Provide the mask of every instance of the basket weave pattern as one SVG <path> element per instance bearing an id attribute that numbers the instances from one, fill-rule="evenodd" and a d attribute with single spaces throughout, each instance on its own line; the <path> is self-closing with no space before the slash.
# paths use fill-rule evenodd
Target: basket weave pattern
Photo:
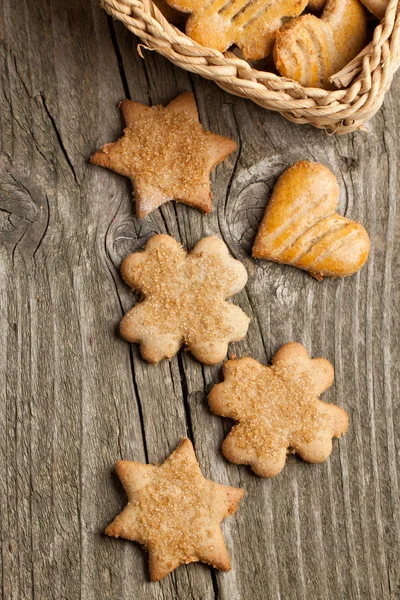
<path id="1" fill-rule="evenodd" d="M 247 62 L 229 51 L 224 53 L 198 44 L 168 22 L 151 0 L 101 0 L 101 4 L 112 17 L 119 20 L 133 33 L 141 39 L 146 49 L 155 50 L 180 67 L 214 81 L 222 88 L 231 94 L 250 99 L 262 107 L 279 112 L 292 122 L 302 124 L 309 123 L 319 128 L 328 129 L 337 133 L 348 133 L 358 129 L 375 114 L 382 104 L 385 94 L 400 63 L 400 15 L 398 9 L 399 0 L 390 0 L 383 20 L 375 29 L 371 43 L 339 73 L 330 78 L 338 89 L 331 91 L 315 88 L 305 88 L 295 81 L 252 68 Z"/>

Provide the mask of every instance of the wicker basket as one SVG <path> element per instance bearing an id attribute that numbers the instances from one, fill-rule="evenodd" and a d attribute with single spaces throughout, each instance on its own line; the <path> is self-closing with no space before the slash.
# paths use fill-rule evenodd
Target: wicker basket
<path id="1" fill-rule="evenodd" d="M 379 109 L 400 61 L 400 18 L 398 10 L 398 0 L 390 0 L 383 20 L 375 29 L 372 42 L 352 61 L 342 71 L 331 78 L 338 90 L 328 91 L 317 88 L 305 88 L 295 81 L 267 72 L 256 70 L 244 60 L 229 51 L 224 53 L 198 44 L 168 22 L 151 0 L 101 0 L 102 6 L 112 17 L 121 21 L 128 29 L 142 40 L 145 48 L 155 50 L 180 67 L 214 81 L 222 88 L 232 94 L 250 99 L 262 107 L 279 112 L 291 121 L 300 124 L 310 123 L 316 127 L 330 130 L 339 133 L 348 133 L 361 128 Z"/>

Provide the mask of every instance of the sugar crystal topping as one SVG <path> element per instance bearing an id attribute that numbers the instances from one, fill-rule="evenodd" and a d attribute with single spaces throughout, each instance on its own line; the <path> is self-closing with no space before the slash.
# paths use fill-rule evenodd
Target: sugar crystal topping
<path id="1" fill-rule="evenodd" d="M 150 251 L 146 260 L 135 269 L 134 280 L 135 288 L 142 293 L 145 298 L 146 312 L 143 316 L 143 325 L 148 329 L 155 329 L 162 334 L 174 334 L 179 331 L 184 343 L 190 344 L 200 339 L 204 341 L 211 340 L 217 336 L 221 338 L 229 337 L 234 330 L 234 325 L 226 317 L 226 303 L 225 298 L 234 281 L 238 280 L 238 275 L 234 268 L 229 268 L 223 258 L 216 254 L 207 253 L 194 255 L 188 254 L 182 249 L 173 250 L 159 246 Z"/>
<path id="2" fill-rule="evenodd" d="M 204 131 L 200 123 L 185 112 L 170 111 L 161 106 L 153 106 L 143 113 L 140 118 L 125 129 L 123 137 L 115 144 L 113 151 L 115 161 L 118 156 L 118 162 L 125 174 L 129 173 L 132 178 L 146 185 L 153 185 L 171 198 L 179 198 L 207 185 L 209 171 L 211 167 L 209 153 L 209 132 Z"/>
<path id="3" fill-rule="evenodd" d="M 215 510 L 216 506 L 214 484 L 203 477 L 197 464 L 186 456 L 175 452 L 170 457 L 165 463 L 152 469 L 151 479 L 148 485 L 138 491 L 130 500 L 133 507 L 138 509 L 137 529 L 140 533 L 140 542 L 148 546 L 164 562 L 171 556 L 171 562 L 177 557 L 183 562 L 190 562 L 197 558 L 196 552 L 207 537 L 212 537 L 210 528 L 221 520 Z"/>
<path id="4" fill-rule="evenodd" d="M 306 371 L 299 372 L 293 364 L 279 364 L 269 367 L 261 366 L 256 371 L 252 365 L 239 366 L 239 362 L 238 367 L 229 379 L 229 383 L 223 390 L 225 405 L 229 407 L 232 418 L 241 422 L 235 431 L 235 442 L 237 447 L 245 449 L 252 448 L 257 455 L 274 458 L 283 449 L 289 448 L 296 443 L 309 443 L 316 439 L 327 418 L 318 408 L 319 400 L 312 386 Z"/>

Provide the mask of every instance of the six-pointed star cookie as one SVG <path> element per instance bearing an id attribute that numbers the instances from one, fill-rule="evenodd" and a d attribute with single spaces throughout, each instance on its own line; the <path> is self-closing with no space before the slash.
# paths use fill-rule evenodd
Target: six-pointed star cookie
<path id="1" fill-rule="evenodd" d="M 226 458 L 235 464 L 249 464 L 255 473 L 263 477 L 275 476 L 283 469 L 288 451 L 295 451 L 305 460 L 312 463 L 322 462 L 330 455 L 332 448 L 332 437 L 339 437 L 347 431 L 348 417 L 345 411 L 338 407 L 319 400 L 318 396 L 332 385 L 334 373 L 332 365 L 324 358 L 310 359 L 306 349 L 299 343 L 288 343 L 280 348 L 274 357 L 271 366 L 264 366 L 252 358 L 227 361 L 224 366 L 224 381 L 214 386 L 209 394 L 209 404 L 212 411 L 219 415 L 231 418 L 238 422 L 223 443 L 223 452 Z"/>
<path id="2" fill-rule="evenodd" d="M 238 147 L 233 140 L 205 131 L 201 126 L 193 93 L 188 92 L 179 96 L 166 107 L 160 106 L 151 107 L 129 100 L 121 101 L 120 106 L 127 126 L 124 131 L 124 136 L 114 143 L 106 144 L 89 159 L 92 163 L 105 167 L 131 179 L 134 185 L 134 196 L 136 200 L 136 212 L 138 217 L 142 218 L 163 204 L 173 199 L 199 209 L 206 213 L 211 211 L 210 171 Z"/>
<path id="3" fill-rule="evenodd" d="M 157 581 L 180 565 L 199 561 L 204 562 L 224 571 L 230 570 L 230 560 L 223 538 L 220 524 L 224 518 L 236 511 L 244 492 L 240 489 L 217 484 L 203 477 L 194 453 L 193 447 L 189 439 L 183 439 L 178 447 L 162 465 L 147 465 L 130 461 L 119 461 L 116 466 L 117 473 L 128 496 L 129 501 L 126 507 L 106 529 L 105 533 L 110 536 L 119 537 L 138 542 L 146 546 L 149 552 L 150 575 L 151 581 Z"/>
<path id="4" fill-rule="evenodd" d="M 170 358 L 177 353 L 181 345 L 185 344 L 198 360 L 206 364 L 212 364 L 222 361 L 226 355 L 229 342 L 241 340 L 247 332 L 249 317 L 238 307 L 225 300 L 240 291 L 246 285 L 247 275 L 244 265 L 231 257 L 225 244 L 218 238 L 210 236 L 200 240 L 189 254 L 169 235 L 155 235 L 148 242 L 144 251 L 131 254 L 124 260 L 121 270 L 122 276 L 129 286 L 142 294 L 144 299 L 126 314 L 120 325 L 121 334 L 126 340 L 140 344 L 142 356 L 149 362 L 156 363 L 165 358 Z"/>

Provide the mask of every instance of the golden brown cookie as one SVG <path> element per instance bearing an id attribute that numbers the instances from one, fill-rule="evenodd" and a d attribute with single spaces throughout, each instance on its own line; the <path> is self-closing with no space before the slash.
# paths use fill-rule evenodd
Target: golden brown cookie
<path id="1" fill-rule="evenodd" d="M 306 462 L 317 463 L 326 460 L 332 451 L 332 437 L 340 437 L 347 431 L 348 417 L 345 411 L 338 407 L 319 400 L 318 396 L 332 385 L 334 374 L 332 365 L 324 358 L 310 359 L 306 349 L 299 343 L 288 343 L 281 347 L 274 357 L 271 366 L 264 366 L 252 358 L 245 358 L 227 361 L 223 367 L 224 381 L 214 386 L 209 395 L 209 406 L 215 414 L 233 419 L 238 422 L 224 441 L 222 448 L 225 458 L 236 464 L 249 464 L 256 474 L 262 477 L 273 477 L 283 469 L 288 452 L 297 452 Z"/>
<path id="2" fill-rule="evenodd" d="M 352 275 L 362 267 L 369 255 L 370 243 L 368 234 L 362 225 L 339 215 L 335 212 L 339 199 L 340 190 L 334 174 L 322 164 L 303 161 L 299 161 L 289 168 L 280 176 L 267 207 L 256 237 L 252 252 L 254 258 L 262 258 L 308 270 L 316 278 L 321 280 L 323 276 L 338 277 Z"/>
<path id="3" fill-rule="evenodd" d="M 364 5 L 376 18 L 380 20 L 384 17 L 389 0 L 361 0 Z"/>
<path id="4" fill-rule="evenodd" d="M 114 143 L 106 144 L 90 158 L 90 162 L 107 168 L 130 178 L 133 182 L 137 216 L 142 218 L 163 204 L 173 199 L 198 209 L 206 213 L 211 212 L 210 171 L 238 147 L 233 140 L 205 131 L 201 126 L 193 93 L 187 92 L 179 96 L 167 106 L 155 106 L 151 107 L 129 100 L 122 101 L 120 105 L 127 126 L 124 131 L 124 136 Z"/>
<path id="5" fill-rule="evenodd" d="M 120 325 L 121 334 L 126 340 L 140 344 L 142 356 L 150 363 L 156 363 L 165 358 L 170 358 L 176 354 L 183 343 L 198 360 L 206 364 L 213 364 L 222 361 L 226 355 L 229 342 L 241 340 L 247 333 L 249 318 L 239 307 L 227 302 L 227 298 L 239 292 L 246 285 L 247 275 L 244 265 L 231 257 L 225 244 L 217 237 L 206 237 L 199 241 L 189 254 L 169 235 L 155 235 L 148 242 L 144 251 L 129 255 L 122 264 L 121 273 L 127 284 L 145 298 L 126 314 Z"/>
<path id="6" fill-rule="evenodd" d="M 274 51 L 274 58 L 276 66 L 281 75 L 295 80 L 307 87 L 314 87 L 331 88 L 329 77 L 338 72 L 350 62 L 365 46 L 367 31 L 367 20 L 365 8 L 358 0 L 328 0 L 321 18 L 309 14 L 290 21 L 277 33 Z"/>
<path id="7" fill-rule="evenodd" d="M 251 60 L 258 60 L 264 58 L 272 49 L 275 39 L 276 32 L 283 24 L 288 17 L 298 16 L 303 11 L 307 4 L 307 0 L 227 0 L 212 0 L 208 3 L 204 0 L 167 0 L 170 5 L 179 10 L 191 14 L 186 24 L 186 34 L 203 46 L 214 48 L 222 52 L 235 43 L 242 52 L 244 57 Z"/>
<path id="8" fill-rule="evenodd" d="M 223 571 L 229 571 L 231 567 L 228 553 L 223 538 L 220 524 L 224 518 L 235 513 L 244 494 L 243 490 L 215 483 L 203 477 L 194 453 L 193 446 L 189 439 L 183 439 L 177 448 L 162 465 L 150 465 L 129 461 L 118 461 L 116 471 L 128 496 L 128 505 L 105 530 L 106 535 L 138 542 L 147 548 L 149 555 L 150 577 L 152 581 L 158 581 L 180 565 L 201 561 Z"/>

